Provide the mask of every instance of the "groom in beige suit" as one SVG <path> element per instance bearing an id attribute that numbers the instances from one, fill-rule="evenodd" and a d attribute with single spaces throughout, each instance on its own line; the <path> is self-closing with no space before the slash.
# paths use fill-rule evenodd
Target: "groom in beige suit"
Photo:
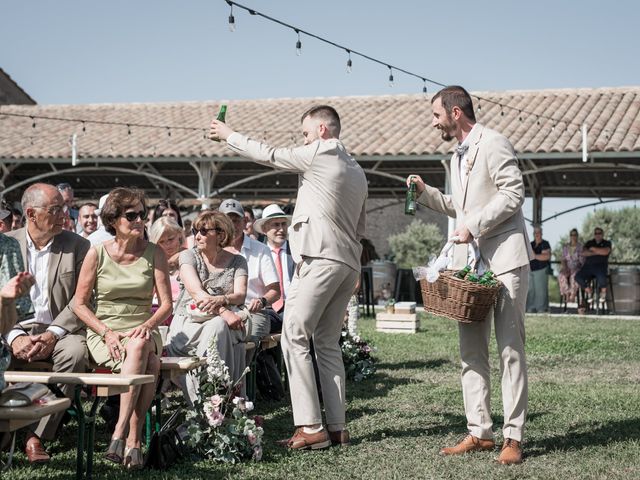
<path id="1" fill-rule="evenodd" d="M 504 136 L 476 122 L 471 98 L 466 90 L 458 86 L 449 86 L 432 97 L 433 126 L 440 130 L 445 142 L 456 138 L 459 143 L 451 160 L 451 195 L 444 195 L 436 188 L 426 185 L 418 175 L 409 176 L 408 182 L 416 182 L 420 203 L 432 209 L 456 218 L 456 228 L 454 235 L 460 238 L 454 252 L 453 265 L 456 270 L 467 264 L 467 244 L 476 239 L 483 264 L 495 273 L 504 286 L 494 311 L 494 323 L 500 361 L 504 415 L 503 435 L 504 442 L 498 461 L 504 465 L 522 462 L 521 444 L 527 408 L 527 371 L 524 345 L 525 341 L 524 315 L 528 284 L 529 262 L 532 256 L 521 209 L 525 196 L 524 184 L 513 147 Z M 492 322 L 459 323 L 459 337 L 462 366 L 462 387 L 469 434 L 458 445 L 440 450 L 441 455 L 451 455 L 494 448 L 490 403 L 490 372 L 488 349 Z"/>
<path id="2" fill-rule="evenodd" d="M 232 150 L 261 164 L 299 174 L 299 191 L 289 230 L 291 249 L 297 268 L 289 289 L 282 332 L 282 347 L 289 377 L 294 424 L 298 427 L 292 437 L 283 442 L 291 449 L 319 449 L 334 444 L 347 445 L 350 437 L 345 427 L 345 374 L 339 342 L 344 314 L 359 277 L 361 247 L 359 240 L 364 236 L 367 181 L 363 170 L 349 154 L 339 139 L 340 120 L 335 108 L 321 104 L 302 114 L 302 131 L 305 146 L 293 148 L 274 148 L 250 139 L 233 131 L 223 123 L 213 120 L 210 137 L 224 139 Z M 314 343 L 324 404 L 327 428 L 323 427 L 322 417 L 309 344 L 311 337 Z"/>

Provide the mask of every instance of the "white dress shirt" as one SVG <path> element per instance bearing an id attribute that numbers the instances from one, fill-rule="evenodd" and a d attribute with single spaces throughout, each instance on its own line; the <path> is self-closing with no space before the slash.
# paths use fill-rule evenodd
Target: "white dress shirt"
<path id="1" fill-rule="evenodd" d="M 245 300 L 246 305 L 256 298 L 260 298 L 264 296 L 266 286 L 274 283 L 279 284 L 278 274 L 268 246 L 246 235 L 245 234 L 240 254 L 246 259 L 248 266 L 248 279 L 247 292 Z"/>
<path id="2" fill-rule="evenodd" d="M 282 245 L 279 254 L 282 268 L 283 280 L 283 286 L 282 284 L 283 291 L 281 292 L 282 298 L 286 301 L 288 289 L 291 283 L 291 279 L 289 275 L 288 263 L 287 244 L 286 240 Z M 271 250 L 271 254 L 275 266 L 276 262 L 275 248 L 268 243 L 267 243 L 268 248 Z M 277 274 L 277 267 L 276 272 Z"/>
<path id="3" fill-rule="evenodd" d="M 47 329 L 60 338 L 68 332 L 61 327 L 52 325 L 53 321 L 49 306 L 49 285 L 48 281 L 49 263 L 51 255 L 51 248 L 53 241 L 53 237 L 42 249 L 38 250 L 28 232 L 26 230 L 27 258 L 27 270 L 32 274 L 35 279 L 35 284 L 30 290 L 29 294 L 34 307 L 34 318 L 20 323 L 21 326 L 25 327 L 34 323 L 50 325 Z M 11 344 L 16 337 L 27 334 L 22 330 L 18 329 L 13 329 L 7 336 L 8 343 Z"/>

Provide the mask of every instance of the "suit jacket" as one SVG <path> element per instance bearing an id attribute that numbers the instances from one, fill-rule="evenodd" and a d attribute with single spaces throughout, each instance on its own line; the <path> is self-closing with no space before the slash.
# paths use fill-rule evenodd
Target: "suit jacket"
<path id="1" fill-rule="evenodd" d="M 522 176 L 513 147 L 506 137 L 480 124 L 476 124 L 468 139 L 467 169 L 468 173 L 461 183 L 458 156 L 454 153 L 451 160 L 451 195 L 444 195 L 438 189 L 428 186 L 417 201 L 432 209 L 456 218 L 458 224 L 464 224 L 476 239 L 482 260 L 497 275 L 528 264 L 533 257 L 528 238 L 521 208 L 525 198 L 525 190 Z M 455 248 L 454 253 L 453 268 L 462 268 L 466 263 L 467 249 Z"/>
<path id="2" fill-rule="evenodd" d="M 48 281 L 49 306 L 54 325 L 61 327 L 71 333 L 77 332 L 85 327 L 84 323 L 73 313 L 73 301 L 81 266 L 86 255 L 91 245 L 89 241 L 74 233 L 63 230 L 60 234 L 56 235 L 53 240 L 49 262 Z M 25 266 L 28 270 L 28 261 L 26 235 L 26 227 L 6 233 L 16 239 L 19 243 Z"/>
<path id="3" fill-rule="evenodd" d="M 364 235 L 366 217 L 365 209 L 368 187 L 364 172 L 338 139 L 318 140 L 308 145 L 292 148 L 276 148 L 250 139 L 238 133 L 233 133 L 226 141 L 232 150 L 261 164 L 299 174 L 299 191 L 288 234 L 294 261 L 299 264 L 303 256 L 325 258 L 345 263 L 356 271 L 360 271 L 361 245 L 359 241 Z"/>

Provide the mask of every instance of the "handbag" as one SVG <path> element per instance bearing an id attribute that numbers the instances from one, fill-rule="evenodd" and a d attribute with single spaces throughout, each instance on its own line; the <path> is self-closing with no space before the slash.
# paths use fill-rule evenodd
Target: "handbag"
<path id="1" fill-rule="evenodd" d="M 145 468 L 160 470 L 166 470 L 176 463 L 177 460 L 185 454 L 185 448 L 179 435 L 175 424 L 180 413 L 180 410 L 176 410 L 159 431 L 153 433 L 150 441 L 149 446 L 145 460 Z"/>

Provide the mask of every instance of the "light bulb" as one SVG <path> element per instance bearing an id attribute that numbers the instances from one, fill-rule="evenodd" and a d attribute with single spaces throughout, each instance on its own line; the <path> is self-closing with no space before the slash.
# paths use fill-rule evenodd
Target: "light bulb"
<path id="1" fill-rule="evenodd" d="M 352 71 L 352 61 L 350 57 L 347 62 L 346 72 L 350 74 Z"/>
<path id="2" fill-rule="evenodd" d="M 392 72 L 389 76 L 388 83 L 389 87 L 393 87 L 394 85 L 394 78 Z"/>
<path id="3" fill-rule="evenodd" d="M 231 32 L 235 32 L 236 27 L 235 20 L 235 19 L 232 13 L 228 18 L 228 27 L 230 31 Z"/>
<path id="4" fill-rule="evenodd" d="M 299 57 L 301 55 L 302 51 L 302 44 L 299 38 L 296 43 L 296 53 Z"/>

